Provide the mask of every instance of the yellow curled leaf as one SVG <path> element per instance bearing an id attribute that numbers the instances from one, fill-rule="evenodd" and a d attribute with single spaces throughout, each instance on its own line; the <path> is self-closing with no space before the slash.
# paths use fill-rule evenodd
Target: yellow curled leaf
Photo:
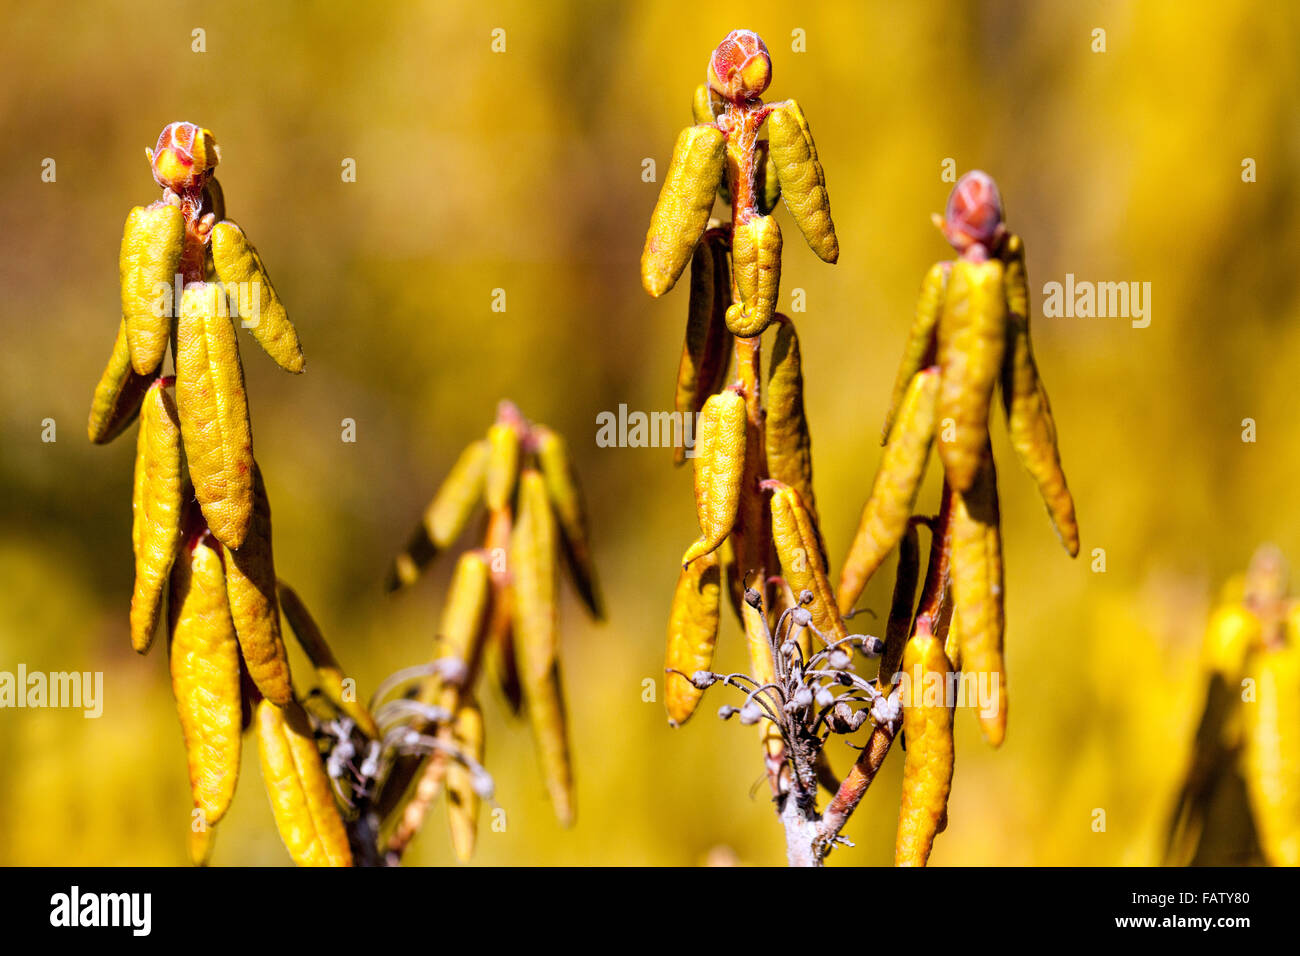
<path id="1" fill-rule="evenodd" d="M 695 559 L 717 548 L 729 535 L 736 520 L 745 461 L 747 419 L 744 397 L 733 389 L 727 389 L 707 399 L 699 418 L 695 445 L 694 488 L 697 516 L 702 536 L 687 549 L 680 562 L 685 566 Z"/>
<path id="2" fill-rule="evenodd" d="M 183 293 L 178 328 L 176 366 L 176 398 L 188 467 L 196 495 L 209 528 L 221 543 L 235 550 L 242 545 L 253 516 L 253 451 L 244 378 L 233 325 L 219 305 L 220 289 L 211 283 L 191 283 Z"/>
<path id="3" fill-rule="evenodd" d="M 459 760 L 453 760 L 447 768 L 445 780 L 449 823 L 453 848 L 461 862 L 468 862 L 473 855 L 481 800 L 476 789 L 473 771 Z M 481 765 L 484 757 L 484 726 L 481 712 L 476 702 L 470 697 L 457 711 L 453 727 L 453 740 L 459 752 Z"/>
<path id="4" fill-rule="evenodd" d="M 255 717 L 262 772 L 279 834 L 293 861 L 300 866 L 352 866 L 352 857 L 346 832 L 307 715 L 295 701 L 281 708 L 264 699 L 258 705 Z"/>
<path id="5" fill-rule="evenodd" d="M 1236 604 L 1221 606 L 1215 609 L 1211 616 L 1202 646 L 1202 662 L 1207 672 L 1221 675 L 1229 685 L 1236 685 L 1240 680 L 1248 655 L 1260 646 L 1263 630 L 1259 617 L 1244 607 Z"/>
<path id="6" fill-rule="evenodd" d="M 281 707 L 294 699 L 289 666 L 280 628 L 280 616 L 272 544 L 271 510 L 259 468 L 254 464 L 254 507 L 249 532 L 238 551 L 222 546 L 225 561 L 227 590 L 231 612 L 243 657 L 249 674 L 261 694 Z"/>
<path id="7" fill-rule="evenodd" d="M 513 515 L 508 509 L 489 515 L 488 525 L 484 540 L 485 552 L 493 556 L 491 563 L 491 599 L 483 645 L 484 660 L 492 680 L 501 692 L 504 701 L 512 714 L 518 714 L 522 705 L 522 691 L 515 652 L 512 624 L 512 596 L 508 561 L 499 561 L 500 556 L 507 555 L 513 523 Z"/>
<path id="8" fill-rule="evenodd" d="M 567 563 L 576 589 L 594 618 L 601 621 L 604 616 L 603 603 L 592 555 L 585 502 L 563 438 L 547 427 L 538 424 L 533 430 L 537 458 L 558 523 Z"/>
<path id="9" fill-rule="evenodd" d="M 160 201 L 146 207 L 134 207 L 126 220 L 120 254 L 121 303 L 132 367 L 139 375 L 152 375 L 162 363 L 171 330 L 171 294 L 185 242 L 185 223 L 180 207 Z"/>
<path id="10" fill-rule="evenodd" d="M 1006 679 L 1003 657 L 1003 579 L 996 477 L 991 455 L 986 450 L 984 464 L 971 488 L 964 494 L 954 492 L 951 523 L 951 580 L 954 614 L 960 617 L 960 654 L 964 671 L 978 675 L 981 695 L 976 712 L 986 741 L 992 746 L 999 746 L 1005 735 L 1007 702 Z"/>
<path id="11" fill-rule="evenodd" d="M 653 297 L 659 297 L 673 287 L 689 260 L 705 229 L 724 169 L 725 135 L 713 125 L 695 125 L 682 131 L 676 142 L 670 164 L 651 219 L 641 260 L 642 287 Z"/>
<path id="12" fill-rule="evenodd" d="M 414 531 L 402 553 L 395 557 L 386 578 L 386 589 L 392 591 L 412 583 L 439 552 L 450 546 L 459 537 L 483 494 L 490 448 L 486 438 L 474 442 L 463 451 L 425 511 L 421 522 Z"/>
<path id="13" fill-rule="evenodd" d="M 353 720 L 366 735 L 373 739 L 379 739 L 380 732 L 372 716 L 364 704 L 358 700 L 355 680 L 346 678 L 342 668 L 312 615 L 294 589 L 280 580 L 277 586 L 279 605 L 296 639 L 312 663 L 321 692 L 346 716 Z"/>
<path id="14" fill-rule="evenodd" d="M 890 406 L 881 435 L 881 444 L 886 443 L 907 390 L 917 372 L 935 362 L 937 354 L 937 341 L 936 336 L 938 321 L 943 308 L 952 262 L 940 262 L 931 267 L 924 278 L 904 354 L 895 382 Z"/>
<path id="15" fill-rule="evenodd" d="M 883 455 L 869 498 L 864 506 L 859 525 L 841 573 L 837 596 L 840 612 L 848 613 L 859 598 L 868 581 L 901 538 L 911 517 L 935 432 L 935 406 L 940 387 L 940 373 L 932 366 L 916 374 L 909 386 Z"/>
<path id="16" fill-rule="evenodd" d="M 182 516 L 186 495 L 179 423 L 174 401 L 159 379 L 149 390 L 144 400 L 137 442 L 133 496 L 132 540 L 135 559 L 135 579 L 130 615 L 132 647 L 143 654 L 149 649 L 161 613 L 163 593 L 182 542 Z"/>
<path id="17" fill-rule="evenodd" d="M 558 653 L 558 635 L 556 617 L 556 593 L 555 560 L 557 544 L 555 519 L 551 509 L 544 478 L 540 472 L 530 467 L 525 469 L 520 480 L 519 512 L 510 538 L 509 567 L 513 582 L 514 629 L 520 644 L 525 670 L 535 675 L 545 672 Z"/>
<path id="18" fill-rule="evenodd" d="M 799 341 L 794 325 L 786 316 L 777 314 L 778 326 L 769 362 L 765 434 L 766 456 L 769 476 L 795 488 L 804 504 L 815 518 L 817 514 L 812 481 L 811 437 L 806 418 L 803 397 L 803 382 Z"/>
<path id="19" fill-rule="evenodd" d="M 825 262 L 834 263 L 838 260 L 839 248 L 831 214 L 824 173 L 803 111 L 793 99 L 772 108 L 768 120 L 770 153 L 774 161 L 785 203 L 813 251 Z"/>
<path id="20" fill-rule="evenodd" d="M 949 482 L 957 493 L 971 488 L 987 450 L 989 407 L 994 386 L 1000 376 L 1006 344 L 1006 309 L 1001 261 L 993 259 L 978 263 L 963 259 L 954 262 L 938 330 L 938 354 L 940 377 L 937 416 L 940 440 L 937 448 Z"/>
<path id="21" fill-rule="evenodd" d="M 219 223 L 226 219 L 226 207 L 223 189 L 215 176 L 210 175 L 203 187 L 202 193 L 200 215 L 212 214 L 214 222 Z"/>
<path id="22" fill-rule="evenodd" d="M 203 826 L 196 829 L 192 824 L 189 832 L 187 849 L 191 865 L 197 867 L 206 867 L 210 860 L 215 840 L 216 830 L 215 826 Z"/>
<path id="23" fill-rule="evenodd" d="M 718 549 L 722 585 L 738 622 L 744 624 L 744 587 L 741 580 L 741 574 L 735 556 L 735 546 L 730 536 Z"/>
<path id="24" fill-rule="evenodd" d="M 675 409 L 684 422 L 700 411 L 708 397 L 722 388 L 728 371 L 734 340 L 727 330 L 724 317 L 730 301 L 730 275 L 726 252 L 721 242 L 706 239 L 697 246 L 692 258 L 688 322 L 679 366 L 675 396 Z M 685 462 L 684 436 L 676 436 L 674 443 L 674 462 L 679 465 Z"/>
<path id="25" fill-rule="evenodd" d="M 211 251 L 216 272 L 232 303 L 238 303 L 241 325 L 249 330 L 265 351 L 283 370 L 300 374 L 304 367 L 304 358 L 297 333 L 271 283 L 261 257 L 240 228 L 234 222 L 222 221 L 216 223 L 211 232 Z"/>
<path id="26" fill-rule="evenodd" d="M 1004 363 L 1002 375 L 1002 393 L 1010 440 L 1022 464 L 1035 480 L 1061 542 L 1072 557 L 1079 552 L 1079 536 L 1074 505 L 1060 461 L 1056 430 L 1046 390 L 1040 378 L 1032 351 L 1029 325 L 1028 296 L 1023 245 L 1019 236 L 1012 235 L 1004 246 L 1009 356 Z"/>
<path id="27" fill-rule="evenodd" d="M 906 743 L 902 793 L 896 839 L 895 866 L 924 866 L 929 858 L 935 836 L 943 829 L 954 763 L 952 716 L 947 693 L 950 666 L 941 640 L 931 633 L 927 621 L 908 642 L 902 659 L 906 685 L 901 697 L 903 705 L 903 727 Z"/>
<path id="28" fill-rule="evenodd" d="M 735 226 L 732 243 L 732 258 L 735 282 L 741 301 L 730 306 L 724 316 L 728 330 L 740 337 L 753 337 L 765 330 L 773 320 L 779 295 L 782 237 L 777 221 L 772 216 L 755 216 Z"/>
<path id="29" fill-rule="evenodd" d="M 958 617 L 950 601 L 946 607 L 948 621 L 947 621 L 947 634 L 940 633 L 944 641 L 944 649 L 954 672 L 960 671 L 962 662 L 961 653 L 961 640 Z"/>
<path id="30" fill-rule="evenodd" d="M 770 215 L 782 196 L 779 174 L 775 159 L 771 155 L 768 140 L 761 140 L 756 144 L 755 157 L 756 179 L 755 192 L 757 209 L 763 215 Z"/>
<path id="31" fill-rule="evenodd" d="M 1264 649 L 1253 656 L 1249 668 L 1256 680 L 1256 698 L 1241 705 L 1245 743 L 1244 768 L 1251 812 L 1265 858 L 1273 866 L 1300 866 L 1300 636 L 1292 625 L 1288 630 L 1288 643 L 1280 647 Z"/>
<path id="32" fill-rule="evenodd" d="M 441 617 L 437 638 L 436 657 L 453 657 L 465 663 L 469 679 L 477 670 L 488 622 L 491 597 L 491 578 L 489 565 L 483 551 L 467 551 L 461 555 L 455 568 Z M 435 679 L 426 683 L 420 694 L 421 702 L 430 704 L 440 700 L 437 691 L 440 685 Z M 440 702 L 454 706 L 454 697 Z"/>
<path id="33" fill-rule="evenodd" d="M 111 355 L 93 394 L 88 424 L 88 437 L 93 444 L 105 444 L 117 437 L 136 417 L 146 392 L 153 380 L 150 376 L 136 373 L 132 368 L 124 318 L 120 323 Z"/>
<path id="34" fill-rule="evenodd" d="M 510 590 L 506 587 L 494 595 L 494 603 L 487 637 L 485 641 L 485 656 L 489 672 L 511 714 L 518 715 L 522 706 L 522 688 L 513 636 Z"/>
<path id="35" fill-rule="evenodd" d="M 513 626 L 519 658 L 519 671 L 543 776 L 557 817 L 565 827 L 573 821 L 573 783 L 558 657 L 559 646 L 556 613 L 556 530 L 542 474 L 528 467 L 520 477 L 518 518 L 510 539 L 509 566 L 513 579 Z"/>
<path id="36" fill-rule="evenodd" d="M 695 88 L 692 100 L 692 114 L 693 122 L 697 125 L 707 125 L 715 122 L 717 118 L 724 110 L 725 104 L 721 97 L 711 89 L 707 83 L 703 83 Z"/>
<path id="37" fill-rule="evenodd" d="M 208 827 L 217 823 L 231 805 L 239 773 L 241 738 L 241 685 L 237 641 L 230 615 L 220 554 L 201 540 L 177 559 L 171 579 L 169 663 L 171 678 L 187 752 L 192 798 Z"/>
<path id="38" fill-rule="evenodd" d="M 700 558 L 681 570 L 674 594 L 669 619 L 666 654 L 665 703 L 670 725 L 679 727 L 693 714 L 704 692 L 692 684 L 690 677 L 697 671 L 711 669 L 720 620 L 721 566 L 719 551 L 714 551 Z"/>
<path id="39" fill-rule="evenodd" d="M 514 495 L 519 474 L 520 454 L 520 432 L 514 424 L 499 422 L 491 425 L 486 436 L 490 449 L 486 467 L 484 495 L 487 507 L 494 511 L 509 507 Z"/>
<path id="40" fill-rule="evenodd" d="M 804 589 L 813 592 L 813 601 L 808 607 L 814 625 L 828 643 L 847 637 L 847 631 L 837 608 L 827 575 L 824 548 L 816 522 L 794 488 L 773 480 L 764 481 L 764 487 L 773 491 L 771 503 L 772 534 L 785 581 L 796 599 Z"/>

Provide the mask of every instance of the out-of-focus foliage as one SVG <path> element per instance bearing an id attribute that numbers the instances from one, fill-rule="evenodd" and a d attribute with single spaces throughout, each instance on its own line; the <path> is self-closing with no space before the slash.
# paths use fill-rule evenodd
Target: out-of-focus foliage
<path id="1" fill-rule="evenodd" d="M 636 264 L 658 184 L 641 181 L 644 157 L 663 170 L 713 46 L 734 26 L 758 30 L 773 52 L 772 99 L 797 96 L 817 137 L 843 251 L 834 269 L 790 243 L 782 287 L 807 291 L 800 324 L 822 525 L 837 569 L 879 460 L 878 432 L 921 277 L 947 249 L 927 218 L 947 197 L 942 161 L 989 170 L 1003 190 L 1010 225 L 1025 239 L 1034 308 L 1052 279 L 1151 282 L 1151 326 L 1139 329 L 1119 318 L 1033 318 L 1037 361 L 1050 388 L 1084 543 L 1077 562 L 1063 556 L 1027 475 L 1003 469 L 1011 724 L 1002 750 L 986 750 L 971 720 L 960 720 L 949 829 L 937 841 L 932 863 L 1153 863 L 1198 714 L 1198 647 L 1212 590 L 1265 539 L 1300 554 L 1294 361 L 1300 353 L 1300 286 L 1288 261 L 1300 242 L 1299 13 L 1286 4 L 1156 1 L 1130 4 L 750 3 L 744 13 L 688 2 L 517 2 L 382 5 L 96 4 L 74 9 L 5 2 L 0 50 L 0 327 L 0 670 L 103 670 L 106 701 L 97 721 L 68 710 L 0 710 L 0 863 L 183 863 L 189 810 L 184 754 L 160 652 L 140 660 L 129 649 L 131 441 L 93 448 L 83 437 L 87 403 L 118 326 L 115 255 L 127 209 L 156 196 L 142 150 L 170 120 L 197 121 L 219 137 L 229 211 L 267 256 L 308 358 L 304 377 L 285 376 L 255 350 L 246 353 L 255 445 L 275 508 L 277 567 L 303 594 L 364 693 L 397 666 L 426 659 L 449 563 L 407 595 L 381 596 L 390 547 L 503 395 L 566 434 L 587 488 L 611 621 L 594 627 L 574 608 L 562 612 L 580 818 L 568 833 L 553 822 L 523 724 L 507 725 L 500 701 L 484 700 L 495 768 L 506 830 L 483 829 L 477 859 L 489 863 L 780 863 L 782 840 L 761 790 L 754 738 L 704 716 L 673 732 L 641 683 L 662 678 L 662 629 L 681 543 L 694 535 L 687 470 L 674 471 L 668 449 L 596 447 L 599 411 L 671 409 L 685 301 L 644 297 Z M 242 787 L 217 841 L 213 863 L 287 864 L 261 788 Z M 892 757 L 847 830 L 859 848 L 834 853 L 832 865 L 890 861 L 901 760 Z M 449 863 L 448 837 L 432 824 L 407 859 Z M 738 632 L 723 627 L 720 668 L 744 660 Z M 879 614 L 888 606 L 888 574 L 877 575 L 863 600 Z M 994 427 L 995 456 L 1011 461 L 1004 432 Z M 356 444 L 340 441 L 343 418 L 356 420 Z M 1256 160 L 1258 182 L 1242 182 L 1243 159 Z M 41 181 L 44 158 L 57 162 L 57 183 Z M 491 312 L 494 288 L 506 290 L 507 312 Z M 922 492 L 922 508 L 937 499 L 937 472 Z M 1242 419 L 1254 419 L 1258 441 L 1242 442 Z M 505 53 L 491 52 L 493 29 L 505 29 Z M 57 442 L 41 442 L 45 418 L 56 421 Z M 356 160 L 356 183 L 340 181 L 347 157 Z M 1106 30 L 1106 53 L 1092 52 L 1095 28 Z"/>

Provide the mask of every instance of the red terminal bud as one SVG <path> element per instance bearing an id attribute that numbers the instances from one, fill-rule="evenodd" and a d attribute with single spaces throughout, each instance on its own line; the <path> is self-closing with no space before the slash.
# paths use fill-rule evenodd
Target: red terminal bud
<path id="1" fill-rule="evenodd" d="M 219 148 L 211 132 L 192 123 L 176 122 L 165 126 L 153 151 L 145 150 L 150 161 L 154 177 L 158 184 L 179 193 L 189 193 L 203 187 L 220 158 Z"/>
<path id="2" fill-rule="evenodd" d="M 769 85 L 771 78 L 771 59 L 763 40 L 751 30 L 734 30 L 715 49 L 709 61 L 707 80 L 711 89 L 726 99 L 737 102 L 757 99 Z"/>
<path id="3" fill-rule="evenodd" d="M 995 248 L 1004 231 L 1002 201 L 996 183 L 986 172 L 975 170 L 962 175 L 950 194 L 941 228 L 950 244 L 959 252 L 964 252 L 976 243 L 990 250 Z"/>

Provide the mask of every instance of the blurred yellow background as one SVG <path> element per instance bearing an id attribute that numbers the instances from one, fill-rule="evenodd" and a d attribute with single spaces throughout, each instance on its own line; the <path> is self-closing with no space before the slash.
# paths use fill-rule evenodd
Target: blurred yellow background
<path id="1" fill-rule="evenodd" d="M 593 627 L 569 592 L 561 612 L 578 785 L 578 825 L 565 833 L 551 817 L 526 728 L 488 696 L 488 758 L 509 823 L 502 834 L 481 826 L 478 863 L 697 864 L 711 857 L 769 864 L 785 859 L 752 732 L 711 717 L 730 692 L 713 689 L 693 722 L 670 732 L 660 703 L 642 702 L 642 680 L 661 677 L 664 624 L 681 548 L 696 535 L 688 470 L 673 470 L 667 449 L 598 449 L 595 420 L 602 410 L 669 410 L 685 315 L 684 288 L 655 302 L 641 292 L 636 264 L 658 185 L 640 179 L 646 156 L 663 171 L 712 47 L 734 26 L 758 30 L 773 53 L 771 99 L 798 98 L 817 137 L 842 248 L 839 265 L 826 267 L 799 241 L 787 241 L 782 290 L 806 289 L 807 313 L 799 316 L 824 534 L 837 572 L 879 460 L 878 433 L 921 276 L 949 251 L 927 218 L 946 201 L 943 160 L 992 173 L 1026 247 L 1035 301 L 1048 280 L 1151 282 L 1151 326 L 1138 330 L 1121 318 L 1035 318 L 1034 336 L 1084 534 L 1080 559 L 1067 559 L 998 422 L 993 441 L 1002 476 L 1011 726 L 1002 751 L 987 750 L 968 714 L 959 716 L 950 828 L 937 840 L 933 864 L 1133 864 L 1157 862 L 1173 790 L 1182 772 L 1203 689 L 1195 658 L 1211 594 L 1267 538 L 1300 561 L 1300 512 L 1293 505 L 1300 432 L 1295 426 L 1300 172 L 1300 14 L 1289 4 L 1223 2 L 702 4 L 688 0 L 354 4 L 25 4 L 5 0 L 0 48 L 0 324 L 0 670 L 103 670 L 106 700 L 100 720 L 63 710 L 0 710 L 0 864 L 182 864 L 189 807 L 184 755 L 161 646 L 143 660 L 129 650 L 131 432 L 104 449 L 86 443 L 85 412 L 118 324 L 115 258 L 126 211 L 158 196 L 142 153 L 168 121 L 193 120 L 216 133 L 229 213 L 258 245 L 307 350 L 307 373 L 288 377 L 243 339 L 256 447 L 274 507 L 278 572 L 301 592 L 366 695 L 387 672 L 427 657 L 449 560 L 407 594 L 381 595 L 383 570 L 461 448 L 485 429 L 501 396 L 568 436 L 587 490 L 611 620 Z M 239 795 L 218 836 L 214 864 L 286 864 L 248 740 Z M 833 854 L 832 866 L 890 862 L 902 759 L 892 756 L 846 832 L 859 846 Z M 415 864 L 453 859 L 440 811 L 408 857 Z M 741 667 L 739 630 L 725 621 L 720 660 Z M 865 603 L 885 611 L 890 569 L 872 581 Z M 936 508 L 938 478 L 932 466 L 921 507 Z M 344 418 L 356 420 L 356 444 L 340 441 Z M 507 312 L 490 311 L 493 289 L 506 290 Z M 1257 442 L 1242 442 L 1242 419 L 1257 422 Z M 44 158 L 57 161 L 57 182 L 41 181 Z M 356 183 L 341 181 L 344 158 L 356 159 Z M 1244 159 L 1256 160 L 1258 182 L 1242 182 Z M 493 29 L 505 30 L 506 52 L 491 52 Z M 56 421 L 57 442 L 41 441 L 44 419 Z"/>

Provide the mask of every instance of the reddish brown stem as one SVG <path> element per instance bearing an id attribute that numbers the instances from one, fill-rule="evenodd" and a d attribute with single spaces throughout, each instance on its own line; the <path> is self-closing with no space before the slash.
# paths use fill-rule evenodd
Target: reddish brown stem
<path id="1" fill-rule="evenodd" d="M 856 809 L 878 772 L 888 753 L 895 736 L 895 729 L 889 724 L 874 727 L 866 746 L 827 807 L 818 828 L 817 851 L 823 857 Z"/>
<path id="2" fill-rule="evenodd" d="M 926 616 L 934 627 L 942 616 L 949 589 L 950 571 L 950 545 L 953 492 L 945 479 L 942 494 L 940 512 L 931 526 L 932 534 L 928 567 L 918 608 L 917 617 Z"/>

